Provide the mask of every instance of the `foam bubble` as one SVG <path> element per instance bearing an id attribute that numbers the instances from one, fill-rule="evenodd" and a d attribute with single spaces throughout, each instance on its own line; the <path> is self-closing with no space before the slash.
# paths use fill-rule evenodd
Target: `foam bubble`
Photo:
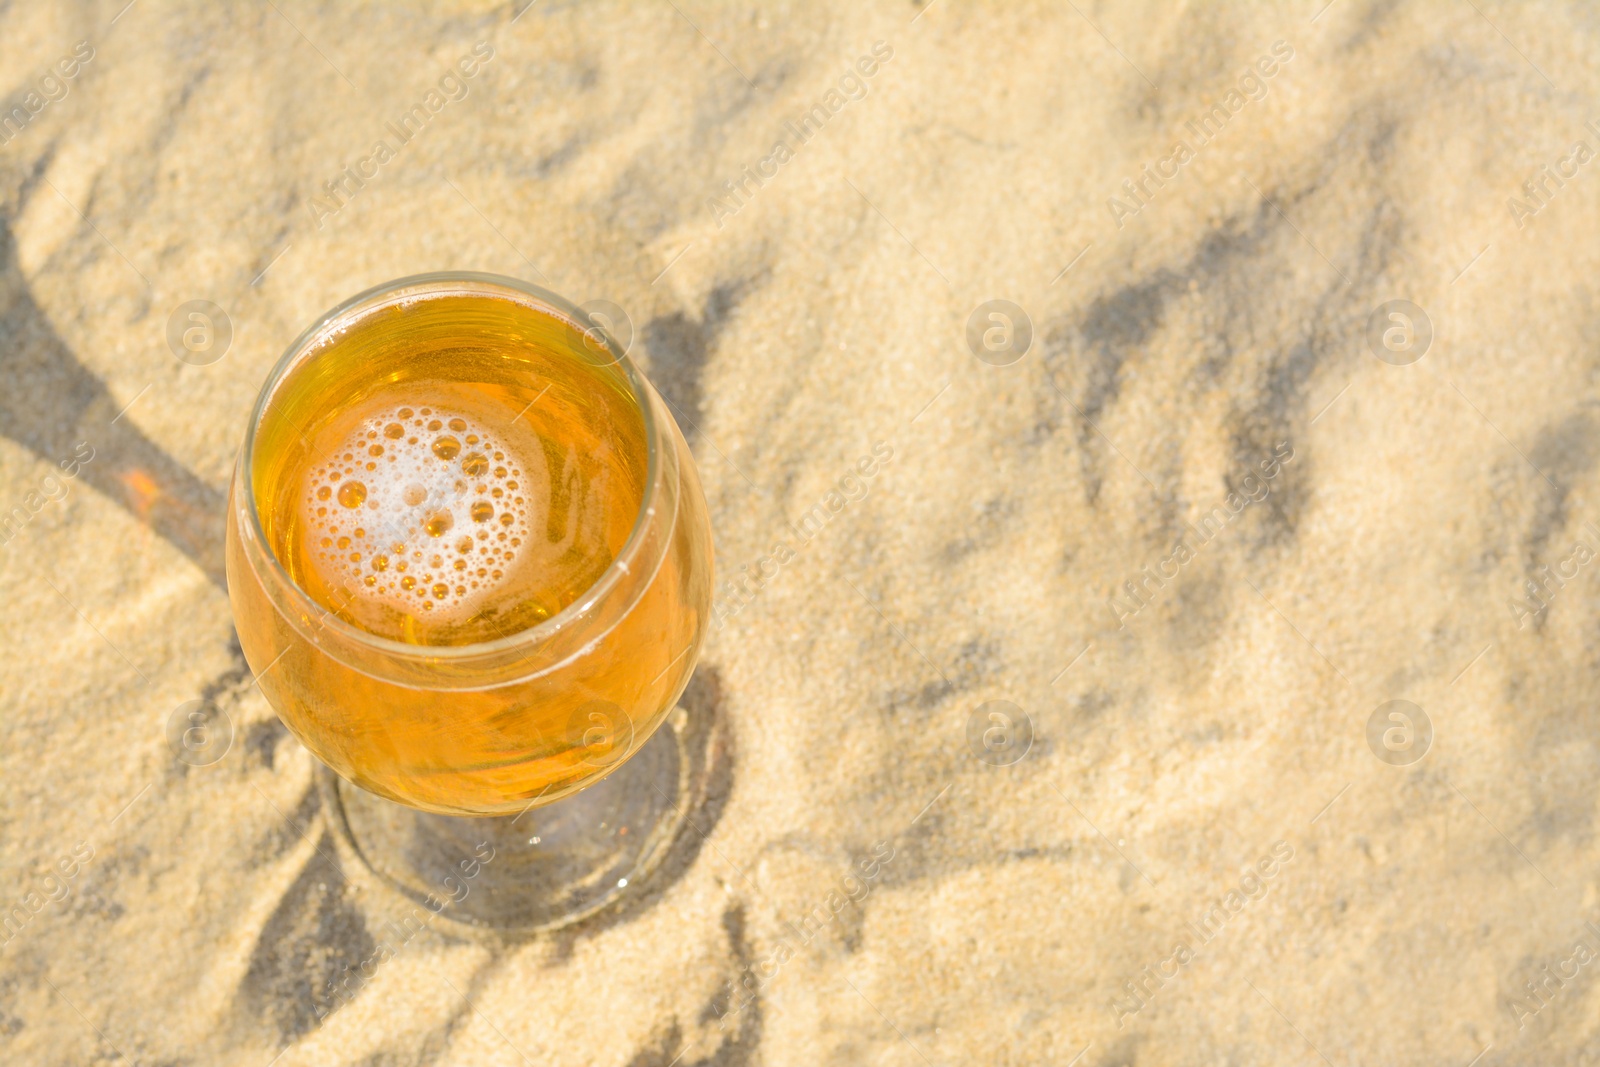
<path id="1" fill-rule="evenodd" d="M 329 460 L 309 470 L 301 494 L 301 515 L 308 554 L 331 585 L 385 602 L 408 613 L 460 610 L 492 591 L 531 543 L 529 505 L 516 491 L 522 472 L 505 439 L 472 415 L 435 406 L 418 410 L 401 406 L 374 411 L 331 451 Z"/>

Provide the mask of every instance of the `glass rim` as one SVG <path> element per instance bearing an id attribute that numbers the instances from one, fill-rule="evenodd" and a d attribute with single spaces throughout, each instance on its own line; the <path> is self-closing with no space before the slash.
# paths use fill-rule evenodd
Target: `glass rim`
<path id="1" fill-rule="evenodd" d="M 592 610 L 623 578 L 639 576 L 631 564 L 640 552 L 656 510 L 665 438 L 651 403 L 651 387 L 606 329 L 588 320 L 577 305 L 544 287 L 504 275 L 472 271 L 438 271 L 405 276 L 362 290 L 320 315 L 292 341 L 268 373 L 252 406 L 239 458 L 246 499 L 244 506 L 250 538 L 256 542 L 274 575 L 299 602 L 295 605 L 309 616 L 322 615 L 319 625 L 328 627 L 341 637 L 370 649 L 406 660 L 466 660 L 537 646 Z M 253 473 L 254 443 L 269 401 L 289 371 L 313 345 L 327 337 L 337 325 L 354 322 L 389 305 L 387 298 L 402 290 L 421 289 L 416 300 L 444 296 L 462 285 L 510 290 L 514 299 L 536 313 L 548 314 L 579 332 L 597 334 L 625 375 L 642 421 L 647 455 L 644 491 L 628 538 L 602 574 L 571 603 L 539 624 L 493 640 L 459 645 L 416 645 L 382 637 L 351 624 L 318 602 L 293 579 L 267 542 L 257 506 Z M 285 606 L 269 590 L 268 599 L 281 612 Z"/>

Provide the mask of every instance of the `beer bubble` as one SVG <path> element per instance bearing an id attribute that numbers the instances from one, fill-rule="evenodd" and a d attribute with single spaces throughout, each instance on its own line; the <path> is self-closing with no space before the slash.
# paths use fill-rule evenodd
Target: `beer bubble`
<path id="1" fill-rule="evenodd" d="M 446 409 L 377 408 L 352 429 L 324 464 L 306 473 L 299 497 L 306 545 L 316 545 L 311 562 L 329 587 L 406 612 L 440 609 L 448 618 L 487 595 L 518 565 L 521 545 L 533 545 L 528 505 L 503 489 L 507 475 L 522 474 L 506 441 L 471 414 Z M 372 515 L 360 514 L 361 527 L 343 522 L 357 508 L 371 509 Z M 471 515 L 470 528 L 455 531 L 458 520 Z M 507 532 L 519 536 L 506 548 Z M 408 430 L 414 418 L 419 431 Z M 407 560 L 417 561 L 409 574 Z"/>

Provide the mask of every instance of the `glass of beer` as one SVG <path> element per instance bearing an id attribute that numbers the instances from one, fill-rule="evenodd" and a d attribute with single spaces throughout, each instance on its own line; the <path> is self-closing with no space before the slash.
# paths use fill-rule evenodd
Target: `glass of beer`
<path id="1" fill-rule="evenodd" d="M 712 547 L 705 502 L 691 455 L 669 411 L 602 322 L 550 292 L 513 279 L 472 272 L 408 277 L 364 292 L 329 311 L 296 340 L 271 372 L 250 415 L 230 492 L 226 552 L 229 595 L 242 650 L 267 698 L 289 730 L 326 766 L 323 794 L 334 830 L 364 864 L 415 900 L 456 896 L 446 877 L 472 855 L 494 876 L 475 875 L 478 898 L 459 917 L 502 926 L 543 927 L 588 915 L 646 874 L 683 816 L 685 762 L 671 738 L 653 740 L 691 678 L 704 637 L 712 590 Z M 636 755 L 654 751 L 640 772 L 600 781 Z M 570 797 L 547 817 L 533 809 Z"/>

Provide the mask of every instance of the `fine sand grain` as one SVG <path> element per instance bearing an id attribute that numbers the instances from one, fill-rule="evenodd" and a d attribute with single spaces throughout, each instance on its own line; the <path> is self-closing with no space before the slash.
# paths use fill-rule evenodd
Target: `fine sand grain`
<path id="1" fill-rule="evenodd" d="M 0 91 L 23 111 L 0 146 L 0 571 L 0 910 L 0 1063 L 23 1065 L 818 1065 L 1370 1063 L 1579 1064 L 1600 1042 L 1597 803 L 1600 525 L 1600 22 L 1586 5 L 1335 2 L 1331 4 L 812 3 L 220 3 L 0 4 Z M 236 648 L 220 566 L 220 509 L 246 415 L 266 371 L 305 324 L 340 300 L 390 278 L 444 268 L 495 271 L 626 309 L 634 356 L 668 398 L 698 458 L 716 530 L 719 622 L 686 701 L 718 728 L 721 775 L 682 861 L 634 908 L 550 938 L 490 941 L 437 920 L 331 1013 L 326 985 L 370 957 L 400 907 L 333 861 L 309 755 L 278 726 Z M 207 696 L 228 714 L 232 746 L 209 766 L 180 763 L 166 736 L 175 708 Z M 175 359 L 168 323 L 189 300 L 220 306 L 232 332 L 216 361 Z M 392 129 L 416 104 L 429 121 L 404 141 Z"/>

